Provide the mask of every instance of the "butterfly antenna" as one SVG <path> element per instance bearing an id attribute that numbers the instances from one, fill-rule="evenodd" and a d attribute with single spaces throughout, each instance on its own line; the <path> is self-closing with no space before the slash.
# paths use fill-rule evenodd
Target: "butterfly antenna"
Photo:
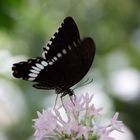
<path id="1" fill-rule="evenodd" d="M 88 80 L 86 80 L 82 83 L 80 84 L 83 85 L 89 81 L 89 78 L 86 79 Z"/>
<path id="2" fill-rule="evenodd" d="M 81 84 L 77 86 L 72 90 L 74 90 L 80 87 L 85 86 L 93 82 L 93 77 L 89 82 L 89 78 Z"/>
<path id="3" fill-rule="evenodd" d="M 78 85 L 72 90 L 78 89 L 76 88 L 83 86 L 81 85 L 87 82 L 89 79 L 88 77 L 83 83 L 80 83 L 80 85 Z"/>
<path id="4" fill-rule="evenodd" d="M 58 93 L 55 100 L 54 110 L 55 109 L 58 97 Z"/>
<path id="5" fill-rule="evenodd" d="M 93 77 L 92 79 L 83 85 L 82 86 L 88 85 L 89 84 L 93 82 Z"/>

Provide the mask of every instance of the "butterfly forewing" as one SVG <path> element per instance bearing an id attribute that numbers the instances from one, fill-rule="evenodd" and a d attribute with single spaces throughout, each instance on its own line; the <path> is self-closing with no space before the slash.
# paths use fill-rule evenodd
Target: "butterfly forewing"
<path id="1" fill-rule="evenodd" d="M 58 30 L 50 40 L 44 49 L 44 50 L 43 54 L 42 54 L 45 59 L 48 60 L 52 59 L 55 55 L 58 55 L 58 57 L 60 53 L 67 53 L 67 50 L 72 49 L 69 47 L 73 44 L 71 43 L 78 43 L 76 42 L 80 41 L 80 37 L 78 29 L 75 22 L 74 21 L 71 17 L 67 17 L 61 25 L 61 26 Z"/>

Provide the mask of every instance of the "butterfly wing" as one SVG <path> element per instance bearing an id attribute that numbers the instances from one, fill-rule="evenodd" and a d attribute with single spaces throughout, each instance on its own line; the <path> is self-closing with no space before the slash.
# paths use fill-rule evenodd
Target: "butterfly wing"
<path id="1" fill-rule="evenodd" d="M 74 21 L 72 17 L 67 17 L 66 19 L 65 17 L 63 24 L 62 22 L 61 27 L 59 27 L 58 31 L 54 34 L 48 43 L 43 49 L 44 49 L 44 52 L 42 54 L 43 58 L 47 60 L 49 60 L 53 58 L 55 54 L 56 55 L 59 52 L 63 50 L 65 53 L 65 48 L 69 46 L 67 45 L 71 45 L 74 42 L 80 41 L 80 37 L 78 29 L 75 22 Z"/>
<path id="2" fill-rule="evenodd" d="M 44 89 L 49 85 L 49 87 L 54 86 L 54 89 L 61 89 L 62 91 L 68 89 L 72 86 L 76 84 L 78 82 L 85 76 L 89 69 L 93 61 L 95 54 L 95 46 L 94 41 L 90 38 L 86 38 L 77 43 L 78 44 L 67 45 L 72 48 L 69 51 L 68 47 L 65 47 L 66 51 L 66 52 L 64 55 L 61 50 L 61 57 L 55 57 L 58 59 L 54 61 L 51 61 L 51 66 L 41 71 L 36 80 L 37 81 L 42 81 L 42 82 L 35 84 L 34 87 Z"/>
<path id="3" fill-rule="evenodd" d="M 54 37 L 51 38 L 50 41 L 44 49 L 43 56 L 43 58 L 39 57 L 34 59 L 30 59 L 27 61 L 25 61 L 14 64 L 12 69 L 13 71 L 13 75 L 17 78 L 22 78 L 23 80 L 27 80 L 32 81 L 38 83 L 33 85 L 34 87 L 44 89 L 58 89 L 56 88 L 65 89 L 69 88 L 72 86 L 82 79 L 83 77 L 87 72 L 92 62 L 93 58 L 95 54 L 95 46 L 93 40 L 89 38 L 87 38 L 81 41 L 78 29 L 74 21 L 71 17 L 67 17 L 62 24 L 62 27 L 59 28 L 57 33 L 54 34 Z"/>
<path id="4" fill-rule="evenodd" d="M 52 61 L 47 61 L 44 59 L 40 57 L 38 57 L 34 59 L 30 59 L 26 61 L 18 62 L 20 63 L 15 63 L 12 68 L 13 72 L 13 76 L 17 78 L 23 78 L 21 79 L 35 82 L 42 83 L 42 88 L 44 84 L 46 89 L 48 88 L 49 89 L 53 89 L 59 84 L 56 79 L 56 78 L 61 81 L 62 79 L 62 77 L 57 75 L 60 75 L 59 71 L 56 70 L 54 73 L 54 69 L 55 69 Z"/>
<path id="5" fill-rule="evenodd" d="M 80 40 L 80 37 L 78 29 L 75 22 L 74 21 L 71 17 L 67 17 L 61 25 L 61 26 L 58 30 L 50 40 L 47 45 L 44 49 L 43 56 L 43 58 L 39 57 L 34 59 L 30 59 L 26 61 L 20 62 L 13 65 L 13 69 L 12 67 L 14 77 L 19 78 L 23 78 L 21 79 L 26 80 L 42 83 L 46 82 L 44 83 L 46 84 L 41 84 L 53 88 L 51 87 L 56 87 L 58 84 L 57 80 L 54 79 L 58 79 L 58 81 L 63 81 L 63 77 L 60 69 L 59 71 L 56 65 L 50 66 L 54 63 L 53 62 L 59 60 L 57 59 L 63 55 L 60 52 L 62 51 L 63 54 L 67 54 L 66 47 L 70 49 L 72 48 L 67 44 L 71 45 L 74 42 L 76 42 Z M 44 63 L 44 67 L 43 65 Z"/>
<path id="6" fill-rule="evenodd" d="M 90 38 L 86 38 L 75 44 L 69 45 L 71 48 L 71 50 L 68 50 L 67 48 L 67 53 L 62 55 L 62 57 L 54 64 L 55 66 L 55 70 L 59 71 L 62 74 L 60 75 L 64 78 L 60 79 L 63 81 L 59 81 L 62 89 L 66 89 L 69 88 L 74 85 L 78 82 L 85 76 L 89 69 L 93 61 L 95 54 L 95 45 L 94 41 Z"/>
<path id="7" fill-rule="evenodd" d="M 93 59 L 95 55 L 95 46 L 93 40 L 90 38 L 85 38 L 85 39 L 80 42 L 80 43 L 76 45 L 70 46 L 71 48 L 69 51 L 67 47 L 67 49 L 66 54 L 62 54 L 62 57 L 58 57 L 54 56 L 58 59 L 54 61 L 47 61 L 44 59 L 39 57 L 35 59 L 30 59 L 27 61 L 20 62 L 13 65 L 13 75 L 17 78 L 21 78 L 24 80 L 32 81 L 38 83 L 34 85 L 34 87 L 44 89 L 57 89 L 55 88 L 65 89 L 69 88 L 81 80 L 85 75 L 88 71 L 92 63 Z"/>

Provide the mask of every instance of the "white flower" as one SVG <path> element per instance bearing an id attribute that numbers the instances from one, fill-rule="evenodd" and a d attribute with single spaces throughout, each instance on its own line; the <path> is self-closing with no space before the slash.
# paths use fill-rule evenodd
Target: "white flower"
<path id="1" fill-rule="evenodd" d="M 60 112 L 60 109 L 64 107 L 63 106 L 53 109 L 55 108 L 45 110 L 41 113 L 38 112 L 38 119 L 34 119 L 35 123 L 34 125 L 35 131 L 34 135 L 36 140 L 48 140 L 52 138 L 59 140 L 79 140 L 83 139 L 86 140 L 90 139 L 95 140 L 116 140 L 113 138 L 109 136 L 112 131 L 116 131 L 123 132 L 121 128 L 123 126 L 122 122 L 117 120 L 118 116 L 118 113 L 115 114 L 108 125 L 104 127 L 95 120 L 98 120 L 98 117 L 101 117 L 100 111 L 101 113 L 102 108 L 96 108 L 92 102 L 93 95 L 89 96 L 89 94 L 85 94 L 78 98 L 78 97 L 72 102 L 70 101 L 64 102 L 65 109 L 65 113 L 67 117 L 67 121 L 65 120 Z"/>

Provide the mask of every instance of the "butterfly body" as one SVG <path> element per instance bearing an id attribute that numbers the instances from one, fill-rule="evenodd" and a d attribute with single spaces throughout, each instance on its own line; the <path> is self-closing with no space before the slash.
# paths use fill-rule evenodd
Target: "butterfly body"
<path id="1" fill-rule="evenodd" d="M 35 82 L 37 82 L 32 86 L 39 89 L 55 89 L 57 94 L 61 93 L 64 97 L 66 94 L 73 95 L 73 91 L 70 88 L 77 83 L 85 76 L 89 69 L 92 63 L 93 59 L 95 55 L 95 45 L 92 39 L 90 38 L 86 38 L 82 40 L 80 38 L 79 32 L 77 27 L 74 21 L 71 17 L 67 17 L 62 24 L 62 25 L 50 40 L 47 45 L 47 46 L 43 48 L 44 52 L 42 53 L 42 57 L 38 57 L 34 59 L 30 59 L 27 61 L 25 61 L 14 64 L 12 70 L 14 71 L 13 73 L 14 77 L 19 78 L 23 78 L 21 79 L 30 81 Z"/>

